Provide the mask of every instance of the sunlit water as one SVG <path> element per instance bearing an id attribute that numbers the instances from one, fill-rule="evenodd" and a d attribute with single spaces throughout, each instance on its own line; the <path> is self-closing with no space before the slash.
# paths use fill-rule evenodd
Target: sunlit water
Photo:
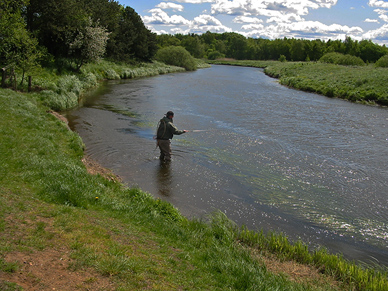
<path id="1" fill-rule="evenodd" d="M 285 233 L 293 239 L 300 239 L 313 245 L 322 245 L 349 258 L 388 265 L 388 192 L 388 110 L 384 108 L 360 105 L 294 90 L 279 85 L 276 80 L 266 76 L 260 69 L 222 66 L 214 66 L 194 72 L 173 74 L 109 84 L 85 100 L 84 106 L 67 113 L 72 128 L 80 134 L 86 145 L 86 153 L 106 167 L 111 168 L 130 186 L 136 186 L 175 205 L 184 215 L 200 217 L 216 209 L 222 210 L 233 220 L 254 229 L 272 230 Z M 175 112 L 174 124 L 180 129 L 201 130 L 173 137 L 173 162 L 167 166 L 158 161 L 159 154 L 153 139 L 158 121 L 169 109 Z"/>

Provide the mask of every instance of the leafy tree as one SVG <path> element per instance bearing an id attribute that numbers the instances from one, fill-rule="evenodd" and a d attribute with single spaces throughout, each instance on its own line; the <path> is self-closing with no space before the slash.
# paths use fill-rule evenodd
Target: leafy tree
<path id="1" fill-rule="evenodd" d="M 291 42 L 290 55 L 291 53 L 291 60 L 296 61 L 304 61 L 306 58 L 304 41 L 302 40 L 293 39 Z"/>
<path id="2" fill-rule="evenodd" d="M 11 70 L 15 88 L 16 90 L 16 77 L 15 70 L 21 70 L 22 74 L 21 85 L 23 84 L 25 73 L 32 68 L 38 65 L 37 60 L 41 57 L 42 53 L 38 48 L 38 44 L 36 39 L 32 37 L 26 29 L 24 20 L 21 16 L 21 10 L 25 6 L 25 1 L 5 1 L 0 4 L 1 13 L 0 16 L 0 39 L 2 40 L 0 43 L 0 66 L 5 67 Z"/>
<path id="3" fill-rule="evenodd" d="M 158 47 L 161 48 L 169 46 L 179 46 L 181 45 L 181 41 L 176 37 L 174 35 L 166 34 L 162 34 L 156 36 Z"/>
<path id="4" fill-rule="evenodd" d="M 363 62 L 375 62 L 381 58 L 383 56 L 388 53 L 388 52 L 387 48 L 378 45 L 373 43 L 371 40 L 363 40 L 359 42 L 359 48 L 360 52 L 359 56 L 365 61 Z"/>
<path id="5" fill-rule="evenodd" d="M 196 58 L 201 58 L 204 56 L 205 52 L 204 46 L 201 41 L 199 37 L 197 35 L 194 35 L 186 37 L 181 41 L 181 46 L 183 46 L 190 54 Z"/>
<path id="6" fill-rule="evenodd" d="M 203 42 L 209 46 L 213 44 L 216 40 L 216 34 L 212 33 L 209 31 L 207 31 L 207 32 L 201 35 L 201 40 L 202 38 Z"/>
<path id="7" fill-rule="evenodd" d="M 253 60 L 257 60 L 260 58 L 260 54 L 261 50 L 259 46 L 255 40 L 251 38 L 248 38 L 247 43 L 247 55 L 246 53 L 247 59 Z"/>
<path id="8" fill-rule="evenodd" d="M 79 31 L 86 26 L 89 17 L 82 7 L 82 3 L 77 0 L 30 0 L 30 4 L 27 8 L 27 26 L 29 30 L 36 34 L 40 44 L 46 47 L 48 52 L 56 57 L 67 57 L 70 50 L 69 44 L 73 42 Z"/>
<path id="9" fill-rule="evenodd" d="M 107 54 L 115 60 L 128 61 L 134 58 L 144 61 L 148 61 L 152 59 L 157 50 L 156 34 L 146 28 L 140 16 L 136 13 L 134 9 L 130 7 L 127 7 L 122 10 L 119 23 L 119 26 L 107 48 Z"/>
<path id="10" fill-rule="evenodd" d="M 324 43 L 320 40 L 319 39 L 311 41 L 306 41 L 305 44 L 305 48 L 307 56 L 309 57 L 311 61 L 316 61 L 320 59 L 323 54 L 324 47 Z"/>
<path id="11" fill-rule="evenodd" d="M 83 9 L 87 14 L 92 19 L 93 23 L 99 23 L 99 26 L 104 27 L 111 35 L 115 33 L 119 26 L 121 18 L 121 14 L 124 7 L 116 1 L 112 0 L 78 0 Z"/>
<path id="12" fill-rule="evenodd" d="M 90 18 L 88 21 L 88 25 L 79 29 L 78 33 L 73 41 L 69 45 L 71 58 L 73 59 L 76 65 L 76 69 L 78 72 L 82 65 L 89 62 L 93 62 L 97 61 L 104 55 L 109 34 L 106 29 L 100 26 L 98 22 L 93 25 L 92 21 Z"/>
<path id="13" fill-rule="evenodd" d="M 239 59 L 239 60 L 246 59 L 247 39 L 243 36 L 237 33 L 228 33 L 226 34 L 227 38 L 227 56 L 228 56 L 232 58 Z"/>

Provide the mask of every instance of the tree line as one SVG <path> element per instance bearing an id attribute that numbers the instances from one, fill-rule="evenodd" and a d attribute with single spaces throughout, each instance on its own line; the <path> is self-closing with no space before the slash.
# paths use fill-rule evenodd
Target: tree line
<path id="1" fill-rule="evenodd" d="M 39 64 L 47 66 L 53 65 L 59 68 L 71 68 L 78 70 L 85 63 L 94 61 L 101 57 L 115 61 L 128 62 L 135 60 L 150 61 L 153 57 L 157 50 L 156 35 L 146 28 L 140 16 L 130 7 L 125 7 L 112 0 L 1 0 L 0 5 L 0 68 L 15 70 L 28 71 L 31 67 Z"/>
<path id="2" fill-rule="evenodd" d="M 225 58 L 257 60 L 317 61 L 324 55 L 328 53 L 338 53 L 352 55 L 360 58 L 366 63 L 375 62 L 388 53 L 387 47 L 376 44 L 369 40 L 356 41 L 347 36 L 344 41 L 338 40 L 331 40 L 327 41 L 317 40 L 290 39 L 286 38 L 272 40 L 261 38 L 247 38 L 240 34 L 232 32 L 224 33 L 217 33 L 207 32 L 200 35 L 196 34 L 157 35 L 146 28 L 140 16 L 130 6 L 124 6 L 113 0 L 1 0 L 0 5 L 0 68 L 9 70 L 16 81 L 15 70 L 21 73 L 21 82 L 23 82 L 25 73 L 35 66 L 39 65 L 78 70 L 86 63 L 95 61 L 102 57 L 109 60 L 127 63 L 138 61 L 152 61 L 159 48 L 174 47 L 178 46 L 185 48 L 193 57 L 210 59 Z"/>
<path id="3" fill-rule="evenodd" d="M 323 55 L 333 52 L 355 56 L 360 58 L 366 63 L 373 63 L 388 53 L 388 49 L 385 45 L 381 46 L 369 40 L 358 41 L 348 37 L 344 40 L 335 40 L 323 41 L 318 39 L 314 40 L 308 40 L 291 38 L 287 38 L 271 40 L 262 38 L 247 38 L 240 34 L 232 32 L 220 33 L 213 33 L 209 31 L 201 35 L 192 34 L 184 35 L 180 34 L 172 35 L 158 35 L 157 38 L 159 47 L 172 46 L 182 46 L 192 54 L 195 58 L 207 58 L 213 60 L 219 58 L 231 58 L 239 60 L 278 60 L 280 59 L 292 61 L 318 61 Z"/>

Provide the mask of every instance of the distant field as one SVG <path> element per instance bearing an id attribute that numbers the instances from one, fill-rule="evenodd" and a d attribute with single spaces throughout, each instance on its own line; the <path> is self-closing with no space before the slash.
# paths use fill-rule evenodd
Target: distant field
<path id="1" fill-rule="evenodd" d="M 220 61 L 210 62 L 213 64 L 220 64 L 246 66 L 265 68 L 265 73 L 272 77 L 279 78 L 279 82 L 284 85 L 301 90 L 321 94 L 330 97 L 345 99 L 350 101 L 357 102 L 376 104 L 388 106 L 388 92 L 385 87 L 388 82 L 388 68 L 377 68 L 372 64 L 365 66 L 346 66 L 316 62 L 289 62 L 267 61 L 229 61 Z"/>

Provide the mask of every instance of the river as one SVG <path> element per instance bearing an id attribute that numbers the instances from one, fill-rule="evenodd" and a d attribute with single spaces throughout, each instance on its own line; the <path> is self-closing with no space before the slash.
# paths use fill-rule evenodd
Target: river
<path id="1" fill-rule="evenodd" d="M 321 245 L 350 259 L 388 266 L 388 131 L 388 108 L 362 105 L 287 88 L 278 84 L 277 80 L 266 76 L 261 69 L 229 66 L 214 66 L 193 72 L 178 73 L 140 79 L 110 82 L 83 100 L 82 106 L 66 113 L 71 128 L 80 134 L 86 146 L 86 154 L 119 175 L 127 185 L 141 189 L 170 202 L 188 217 L 202 217 L 218 208 L 236 223 L 246 225 L 252 229 L 261 229 L 284 233 L 294 240 L 300 239 L 312 246 Z M 173 160 L 170 164 L 160 163 L 158 150 L 153 139 L 158 121 L 169 110 L 175 111 L 174 123 L 179 129 L 196 130 L 172 138 Z"/>

